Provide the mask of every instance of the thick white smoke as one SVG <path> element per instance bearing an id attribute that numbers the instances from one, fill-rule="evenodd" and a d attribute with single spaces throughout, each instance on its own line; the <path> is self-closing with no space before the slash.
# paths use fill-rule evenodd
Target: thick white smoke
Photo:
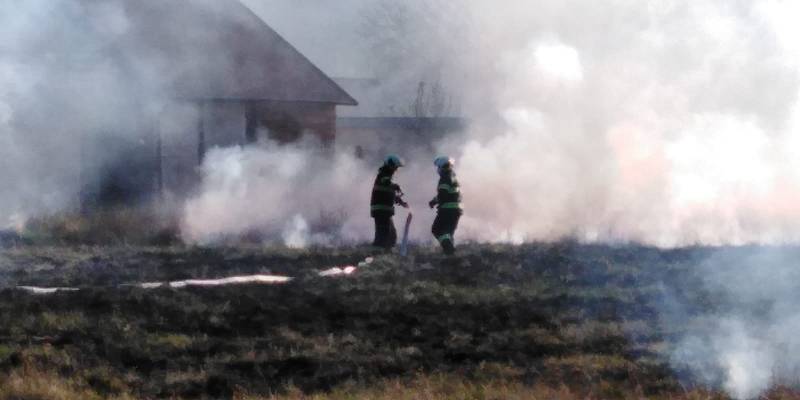
<path id="1" fill-rule="evenodd" d="M 508 127 L 497 134 L 478 131 L 468 137 L 459 158 L 469 212 L 464 225 L 491 227 L 481 239 L 518 241 L 573 236 L 588 240 L 636 241 L 659 245 L 767 243 L 796 242 L 800 235 L 799 180 L 796 139 L 798 58 L 783 26 L 774 22 L 775 16 L 791 10 L 773 2 L 733 5 L 728 2 L 614 2 L 580 7 L 576 2 L 545 2 L 503 7 L 476 4 L 480 34 L 492 47 L 479 55 L 495 61 L 488 89 Z"/>
<path id="2" fill-rule="evenodd" d="M 451 91 L 472 127 L 466 135 L 452 136 L 436 146 L 439 152 L 456 157 L 467 210 L 460 231 L 461 237 L 484 241 L 550 240 L 568 236 L 591 241 L 635 241 L 658 245 L 773 243 L 797 242 L 800 236 L 800 172 L 797 131 L 800 113 L 797 101 L 800 60 L 793 17 L 798 15 L 797 7 L 785 2 L 771 1 L 732 4 L 725 1 L 611 1 L 588 4 L 580 1 L 542 1 L 498 4 L 476 1 L 460 2 L 457 8 L 444 1 L 423 0 L 380 6 L 364 1 L 359 12 L 330 11 L 352 24 L 354 15 L 370 19 L 360 25 L 366 46 L 375 60 L 390 60 L 392 73 L 378 61 L 369 62 L 374 74 L 396 87 L 403 79 L 411 89 L 418 80 L 435 78 Z M 408 191 L 427 190 L 427 176 L 414 176 Z M 313 58 L 326 59 L 312 45 Z M 265 19 L 281 19 L 263 10 Z M 376 28 L 372 36 L 362 28 Z"/>
<path id="3" fill-rule="evenodd" d="M 631 240 L 668 246 L 696 243 L 796 242 L 800 233 L 796 220 L 800 188 L 796 130 L 798 126 L 797 83 L 800 53 L 795 42 L 797 7 L 783 2 L 769 1 L 733 5 L 722 1 L 682 2 L 613 2 L 594 5 L 550 1 L 499 6 L 467 1 L 453 20 L 434 27 L 429 21 L 446 20 L 455 11 L 436 2 L 409 3 L 411 8 L 425 4 L 421 33 L 433 35 L 429 42 L 413 36 L 400 49 L 420 54 L 403 58 L 399 70 L 436 71 L 458 95 L 465 115 L 474 127 L 467 137 L 457 137 L 439 145 L 440 151 L 457 157 L 468 212 L 463 221 L 463 233 L 474 232 L 473 239 L 518 241 L 573 236 L 589 240 Z M 77 1 L 31 2 L 13 12 L 3 12 L 0 111 L 3 170 L 2 220 L 4 225 L 40 211 L 58 209 L 76 200 L 80 134 L 142 130 L 137 121 L 148 119 L 122 111 L 136 108 L 125 94 L 141 90 L 127 87 L 127 71 L 107 55 L 107 45 L 129 28 L 118 1 L 87 14 Z M 413 31 L 413 18 L 403 21 L 403 35 Z M 425 179 L 411 185 L 427 188 Z"/>
<path id="4" fill-rule="evenodd" d="M 369 228 L 368 207 L 354 207 L 364 203 L 363 197 L 369 194 L 372 184 L 368 168 L 355 158 L 343 153 L 335 154 L 326 153 L 311 137 L 304 142 L 282 146 L 271 142 L 258 146 L 211 149 L 203 166 L 203 181 L 200 194 L 187 202 L 182 232 L 188 240 L 206 243 L 251 232 L 266 236 L 265 240 L 280 241 L 295 248 L 312 244 L 331 244 L 363 239 Z"/>
<path id="5" fill-rule="evenodd" d="M 59 19 L 54 13 L 68 15 L 75 10 L 57 2 L 41 1 L 32 1 L 12 13 L 7 4 L 0 13 L 0 171 L 0 184 L 3 188 L 0 197 L 0 227 L 15 223 L 24 213 L 41 211 L 60 206 L 71 191 L 62 191 L 62 180 L 77 181 L 62 174 L 64 165 L 70 165 L 76 154 L 70 147 L 59 146 L 59 121 L 50 125 L 42 119 L 49 118 L 48 106 L 53 103 L 44 103 L 40 100 L 51 95 L 56 103 L 66 100 L 60 97 L 59 89 L 68 91 L 64 82 L 54 85 L 41 85 L 50 76 L 64 77 L 64 73 L 59 70 L 58 61 L 64 59 L 63 67 L 68 68 L 69 50 L 82 54 L 84 48 L 67 49 L 66 42 L 82 43 L 80 27 L 69 29 L 61 25 L 50 23 Z M 47 46 L 47 40 L 63 38 L 63 42 L 54 44 L 52 51 L 47 55 L 41 53 Z M 70 112 L 63 112 L 58 117 L 75 116 Z M 72 166 L 67 171 L 75 171 L 76 167 Z"/>
<path id="6" fill-rule="evenodd" d="M 261 241 L 281 243 L 291 247 L 305 247 L 311 245 L 335 245 L 361 243 L 372 240 L 373 222 L 369 215 L 370 194 L 379 164 L 370 164 L 344 151 L 322 148 L 318 141 L 309 136 L 297 143 L 284 145 L 268 142 L 246 147 L 218 148 L 210 150 L 202 168 L 202 185 L 197 195 L 188 200 L 184 209 L 182 231 L 187 241 L 207 244 L 250 237 Z M 427 209 L 427 202 L 436 192 L 437 177 L 433 165 L 422 167 L 420 161 L 395 173 L 395 181 L 408 193 L 404 198 L 416 208 L 411 240 L 422 241 L 430 239 L 429 229 L 434 213 Z M 399 231 L 407 211 L 398 206 L 395 220 Z"/>
<path id="7" fill-rule="evenodd" d="M 128 30 L 129 24 L 121 2 L 108 2 L 87 8 L 84 2 L 70 0 L 33 0 L 22 2 L 8 2 L 0 6 L 0 172 L 0 229 L 9 226 L 17 228 L 30 216 L 61 211 L 77 206 L 82 187 L 101 173 L 106 161 L 113 160 L 116 155 L 114 148 L 101 145 L 103 139 L 119 139 L 136 142 L 148 128 L 147 121 L 153 121 L 162 101 L 157 89 L 161 83 L 157 73 L 147 76 L 126 61 L 137 60 L 136 54 L 129 54 L 130 60 L 116 56 L 114 45 Z"/>

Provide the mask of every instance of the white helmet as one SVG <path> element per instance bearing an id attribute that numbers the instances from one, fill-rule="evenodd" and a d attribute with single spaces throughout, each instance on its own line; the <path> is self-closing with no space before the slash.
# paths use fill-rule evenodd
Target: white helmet
<path id="1" fill-rule="evenodd" d="M 434 161 L 434 164 L 439 170 L 448 166 L 452 167 L 454 165 L 454 161 L 453 159 L 446 156 L 439 156 L 441 157 L 437 157 Z"/>

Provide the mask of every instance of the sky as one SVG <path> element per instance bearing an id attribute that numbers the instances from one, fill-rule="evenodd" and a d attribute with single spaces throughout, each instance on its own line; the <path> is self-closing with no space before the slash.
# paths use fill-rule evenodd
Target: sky
<path id="1" fill-rule="evenodd" d="M 347 0 L 335 1 L 335 6 L 330 5 L 334 3 L 317 0 L 243 0 L 242 2 L 326 73 L 333 77 L 364 77 L 363 61 L 364 55 L 361 49 L 361 39 L 358 32 L 361 12 L 364 6 L 370 4 L 369 0 Z"/>

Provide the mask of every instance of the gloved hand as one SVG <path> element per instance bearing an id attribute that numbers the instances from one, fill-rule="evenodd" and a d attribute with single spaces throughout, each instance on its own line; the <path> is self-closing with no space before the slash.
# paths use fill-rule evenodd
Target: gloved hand
<path id="1" fill-rule="evenodd" d="M 435 207 L 436 203 L 437 203 L 435 199 L 433 200 L 432 200 L 428 203 L 430 208 L 431 208 L 431 209 Z"/>
<path id="2" fill-rule="evenodd" d="M 408 203 L 402 200 L 400 200 L 398 204 L 403 207 L 405 208 L 409 208 L 409 207 Z"/>

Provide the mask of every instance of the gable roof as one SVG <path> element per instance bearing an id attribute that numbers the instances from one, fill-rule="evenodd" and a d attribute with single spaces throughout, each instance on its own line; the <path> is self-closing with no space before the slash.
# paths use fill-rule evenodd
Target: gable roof
<path id="1" fill-rule="evenodd" d="M 81 0 L 89 7 L 107 6 L 114 1 L 123 10 L 127 29 L 109 46 L 115 46 L 114 52 L 123 55 L 129 64 L 143 65 L 152 79 L 166 79 L 166 85 L 175 97 L 196 100 L 252 100 L 318 102 L 351 105 L 359 103 L 249 9 L 238 0 Z"/>

